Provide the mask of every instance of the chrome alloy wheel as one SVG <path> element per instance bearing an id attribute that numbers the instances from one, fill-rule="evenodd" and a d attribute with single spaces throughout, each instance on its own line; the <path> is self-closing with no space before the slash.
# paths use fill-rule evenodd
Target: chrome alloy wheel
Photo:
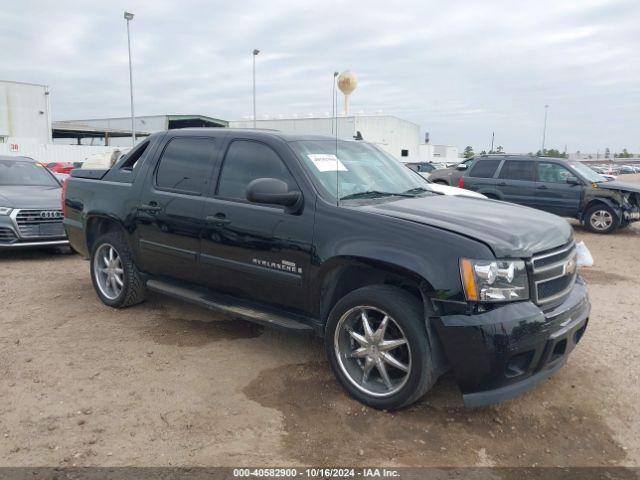
<path id="1" fill-rule="evenodd" d="M 368 395 L 379 397 L 388 397 L 402 389 L 408 380 L 412 368 L 410 347 L 404 332 L 396 321 L 383 311 L 371 306 L 359 306 L 349 310 L 340 318 L 334 334 L 334 344 L 335 354 L 342 371 L 354 386 Z"/>
<path id="2" fill-rule="evenodd" d="M 122 291 L 124 284 L 124 272 L 120 257 L 115 249 L 112 245 L 105 243 L 99 247 L 95 254 L 93 265 L 94 273 L 98 287 L 103 295 L 110 300 L 114 300 L 118 298 Z"/>
<path id="3" fill-rule="evenodd" d="M 606 210 L 598 210 L 591 214 L 589 221 L 592 227 L 596 230 L 600 231 L 604 231 L 610 228 L 614 220 L 610 212 Z"/>

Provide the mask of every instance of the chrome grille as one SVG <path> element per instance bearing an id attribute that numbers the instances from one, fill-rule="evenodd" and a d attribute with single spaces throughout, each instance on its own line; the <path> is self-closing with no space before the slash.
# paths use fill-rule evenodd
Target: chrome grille
<path id="1" fill-rule="evenodd" d="M 565 246 L 551 251 L 536 255 L 532 258 L 533 289 L 534 301 L 539 304 L 544 305 L 550 304 L 556 301 L 561 301 L 564 296 L 568 294 L 574 285 L 577 274 L 577 257 L 575 245 L 573 242 Z"/>
<path id="2" fill-rule="evenodd" d="M 61 237 L 65 236 L 63 224 L 63 215 L 61 209 L 23 209 L 16 212 L 14 219 L 19 231 L 20 236 L 24 238 L 55 237 Z"/>

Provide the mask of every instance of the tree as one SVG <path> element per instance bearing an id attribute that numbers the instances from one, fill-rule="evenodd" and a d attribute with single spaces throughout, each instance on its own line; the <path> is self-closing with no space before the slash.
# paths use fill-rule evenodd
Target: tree
<path id="1" fill-rule="evenodd" d="M 466 146 L 463 153 L 464 158 L 472 158 L 475 154 L 472 147 L 470 146 Z"/>
<path id="2" fill-rule="evenodd" d="M 623 153 L 615 154 L 614 153 L 614 157 L 621 158 L 632 158 L 633 156 L 633 154 L 629 153 L 627 149 L 625 147 L 622 152 Z"/>
<path id="3" fill-rule="evenodd" d="M 502 146 L 498 146 L 495 153 L 503 153 L 504 151 L 503 147 Z"/>
<path id="4" fill-rule="evenodd" d="M 488 153 L 484 150 L 483 149 L 480 153 L 480 155 L 485 155 Z"/>
<path id="5" fill-rule="evenodd" d="M 563 158 L 567 158 L 567 156 L 566 152 L 561 152 L 557 149 L 544 149 L 544 151 L 540 150 L 536 151 L 536 156 L 540 157 L 544 156 L 546 157 Z"/>

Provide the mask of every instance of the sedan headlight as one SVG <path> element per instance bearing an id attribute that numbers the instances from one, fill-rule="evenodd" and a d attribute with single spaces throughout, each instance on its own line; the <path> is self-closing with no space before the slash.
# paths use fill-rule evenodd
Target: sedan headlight
<path id="1" fill-rule="evenodd" d="M 0 215 L 8 215 L 12 212 L 12 208 L 8 207 L 0 207 Z"/>
<path id="2" fill-rule="evenodd" d="M 460 262 L 460 270 L 466 299 L 470 301 L 489 302 L 502 302 L 524 300 L 529 298 L 528 278 L 524 261 L 518 260 L 514 261 L 508 260 L 475 260 L 462 258 Z"/>

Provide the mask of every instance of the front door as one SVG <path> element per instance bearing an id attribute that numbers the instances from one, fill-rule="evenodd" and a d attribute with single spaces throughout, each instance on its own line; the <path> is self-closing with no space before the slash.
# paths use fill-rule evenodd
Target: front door
<path id="1" fill-rule="evenodd" d="M 190 281 L 197 281 L 197 262 L 203 225 L 204 192 L 207 191 L 216 157 L 216 145 L 213 138 L 180 136 L 169 137 L 153 170 L 147 177 L 137 212 L 139 265 L 142 270 L 152 274 L 169 276 L 173 278 Z"/>
<path id="2" fill-rule="evenodd" d="M 202 281 L 214 289 L 261 302 L 303 310 L 306 304 L 307 278 L 310 262 L 314 215 L 314 207 L 312 198 L 306 198 L 302 211 L 295 214 L 287 213 L 284 208 L 251 203 L 246 200 L 246 190 L 249 183 L 257 178 L 275 178 L 285 181 L 291 190 L 300 190 L 298 183 L 285 163 L 283 156 L 270 146 L 262 142 L 235 137 L 228 145 L 214 193 L 206 202 L 204 214 L 206 225 L 202 241 L 201 266 Z M 291 162 L 295 162 L 292 152 L 283 151 L 284 156 Z"/>
<path id="3" fill-rule="evenodd" d="M 557 163 L 549 162 L 537 162 L 537 207 L 544 210 L 561 216 L 572 217 L 578 213 L 583 189 L 582 185 L 576 185 L 567 183 L 567 179 L 571 177 L 576 177 L 565 167 Z"/>

